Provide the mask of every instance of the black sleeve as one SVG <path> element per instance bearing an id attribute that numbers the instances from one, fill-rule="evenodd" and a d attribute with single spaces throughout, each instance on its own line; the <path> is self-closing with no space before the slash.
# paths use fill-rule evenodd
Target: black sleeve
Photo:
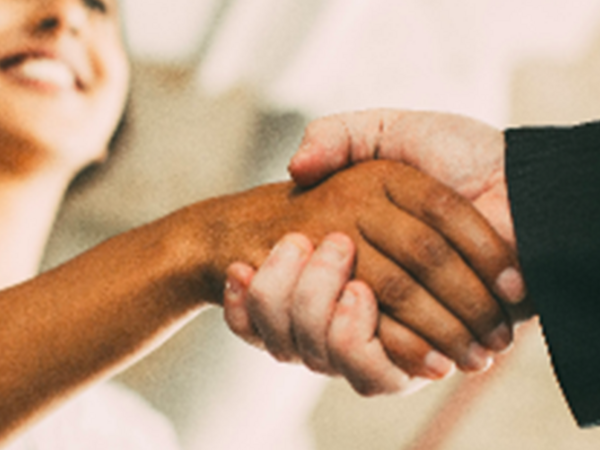
<path id="1" fill-rule="evenodd" d="M 600 425 L 600 122 L 567 128 L 527 128 L 507 130 L 505 134 L 507 146 L 506 167 L 509 195 L 514 222 L 520 259 L 528 291 L 538 311 L 557 377 L 572 411 L 580 426 Z"/>

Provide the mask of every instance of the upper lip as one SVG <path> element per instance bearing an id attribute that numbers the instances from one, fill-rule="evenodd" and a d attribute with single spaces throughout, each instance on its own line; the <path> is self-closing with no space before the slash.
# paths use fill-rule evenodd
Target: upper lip
<path id="1" fill-rule="evenodd" d="M 57 61 L 64 64 L 73 72 L 77 88 L 82 90 L 86 88 L 87 82 L 84 73 L 83 65 L 73 58 L 69 58 L 66 54 L 54 50 L 37 47 L 31 47 L 18 50 L 0 58 L 0 70 L 5 70 L 19 64 L 28 59 L 48 59 Z"/>

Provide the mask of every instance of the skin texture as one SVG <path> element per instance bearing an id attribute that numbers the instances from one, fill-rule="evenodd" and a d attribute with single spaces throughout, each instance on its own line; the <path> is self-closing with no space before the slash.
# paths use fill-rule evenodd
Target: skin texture
<path id="1" fill-rule="evenodd" d="M 430 344 L 455 361 L 463 370 L 480 370 L 488 364 L 486 351 L 478 344 L 483 344 L 496 351 L 504 350 L 509 344 L 511 337 L 509 322 L 491 292 L 481 280 L 488 280 L 490 286 L 503 270 L 517 263 L 505 243 L 467 201 L 449 189 L 408 166 L 390 166 L 381 161 L 362 164 L 342 172 L 320 184 L 314 191 L 308 191 L 298 199 L 313 198 L 333 218 L 338 205 L 354 205 L 343 207 L 340 222 L 347 223 L 359 217 L 358 233 L 337 227 L 355 242 L 358 259 L 353 275 L 372 287 L 385 315 L 381 318 L 380 336 L 386 345 L 390 358 L 412 375 L 426 376 L 434 374 L 422 370 L 423 361 L 432 349 Z M 318 260 L 305 267 L 311 248 L 311 243 L 299 243 L 306 254 L 305 262 L 298 256 L 296 267 L 276 268 L 280 261 L 290 263 L 289 253 L 284 253 L 267 265 L 267 276 L 259 276 L 250 289 L 250 297 L 241 307 L 238 299 L 234 299 L 233 314 L 242 315 L 238 324 L 230 320 L 233 330 L 252 341 L 252 326 L 271 352 L 279 359 L 290 360 L 298 351 L 306 364 L 318 371 L 335 372 L 327 360 L 324 342 L 328 322 L 318 325 L 310 319 L 330 318 L 335 304 L 311 300 L 315 285 L 327 286 L 328 276 L 318 284 L 314 282 L 324 264 Z M 330 272 L 338 278 L 327 289 L 331 288 L 330 298 L 336 298 L 341 290 L 340 281 L 347 279 L 348 266 L 340 263 L 340 273 Z M 297 273 L 302 268 L 312 282 L 302 283 L 302 278 L 286 279 L 286 273 Z M 339 183 L 344 184 L 333 197 L 325 193 Z M 280 291 L 273 294 L 270 278 L 277 281 Z M 312 246 L 326 235 L 319 233 L 312 236 Z M 299 281 L 299 290 L 293 298 L 286 298 Z M 376 168 L 369 175 L 359 172 L 363 167 Z M 313 343 L 312 331 L 320 328 L 321 332 Z M 407 336 L 406 328 L 415 332 L 420 337 Z M 403 324 L 402 331 L 394 333 L 396 323 Z M 361 257 L 369 259 L 369 264 L 360 264 Z M 252 318 L 243 317 L 245 306 Z M 347 261 L 352 261 L 351 249 L 346 254 Z M 470 267 L 460 255 L 468 257 Z M 235 278 L 235 266 L 229 273 Z M 504 331 L 498 339 L 498 328 Z M 304 287 L 311 295 L 302 294 Z M 330 306 L 319 309 L 325 303 Z"/>
<path id="2" fill-rule="evenodd" d="M 374 159 L 385 159 L 404 162 L 433 177 L 453 189 L 474 204 L 511 246 L 515 247 L 514 232 L 510 215 L 504 171 L 504 139 L 501 131 L 476 120 L 456 115 L 431 112 L 414 112 L 394 110 L 370 110 L 359 112 L 336 115 L 317 120 L 308 126 L 298 152 L 290 163 L 289 170 L 294 180 L 301 186 L 310 186 L 333 172 L 357 163 Z"/>
<path id="3" fill-rule="evenodd" d="M 92 382 L 111 375 L 156 346 L 209 303 L 221 303 L 226 268 L 234 261 L 241 260 L 258 266 L 264 262 L 274 244 L 285 234 L 299 231 L 316 243 L 334 231 L 340 230 L 355 241 L 357 256 L 354 274 L 373 286 L 380 300 L 394 307 L 396 291 L 387 289 L 387 281 L 399 277 L 404 284 L 406 279 L 394 259 L 370 243 L 370 233 L 381 231 L 372 223 L 375 216 L 384 221 L 392 214 L 404 214 L 393 199 L 407 182 L 415 181 L 423 192 L 444 187 L 407 166 L 390 162 L 372 162 L 340 173 L 311 190 L 301 192 L 291 183 L 267 185 L 244 193 L 212 199 L 190 206 L 156 222 L 112 239 L 74 260 L 29 282 L 0 293 L 0 304 L 10 305 L 0 319 L 0 340 L 5 356 L 0 361 L 0 419 L 0 432 L 4 437 L 17 430 L 37 414 Z M 436 302 L 421 297 L 408 300 L 401 309 L 412 321 L 422 317 L 452 316 Z M 423 236 L 423 224 L 407 216 L 407 220 L 398 219 L 398 233 L 409 243 Z M 447 334 L 467 348 L 477 339 L 465 326 L 456 322 L 456 326 L 446 328 Z M 423 267 L 423 274 L 432 280 L 444 275 L 448 265 L 465 264 L 452 258 L 445 258 L 429 270 Z M 481 331 L 506 319 L 497 306 L 490 315 L 484 307 Z M 508 258 L 503 247 L 491 250 L 481 261 Z M 440 240 L 439 252 L 449 255 L 454 251 L 445 240 Z M 342 357 L 339 365 L 352 365 L 354 360 Z M 360 306 L 366 310 L 372 307 L 372 302 Z M 466 280 L 477 281 L 465 272 Z M 493 263 L 486 270 L 496 270 Z"/>
<path id="4" fill-rule="evenodd" d="M 308 126 L 299 151 L 291 161 L 289 169 L 294 180 L 301 186 L 309 186 L 337 170 L 364 161 L 375 159 L 385 159 L 403 162 L 431 176 L 452 189 L 471 202 L 497 231 L 510 247 L 516 250 L 515 236 L 508 198 L 505 174 L 505 146 L 503 134 L 500 130 L 468 117 L 444 113 L 377 109 L 331 116 L 315 121 Z M 511 270 L 496 280 L 494 288 L 516 321 L 529 318 L 534 314 L 533 305 L 526 297 L 524 282 L 517 270 Z"/>
<path id="5" fill-rule="evenodd" d="M 0 115 L 0 143 L 3 147 L 3 168 L 12 168 L 16 172 L 30 171 L 43 165 L 49 169 L 77 171 L 90 162 L 105 159 L 108 143 L 121 116 L 127 94 L 129 81 L 129 63 L 122 40 L 116 0 L 1 0 L 0 5 Z M 48 82 L 42 82 L 23 77 L 21 72 L 15 69 L 12 58 L 25 56 L 30 59 L 46 57 L 62 62 L 75 74 L 75 86 L 64 87 Z"/>
<path id="6" fill-rule="evenodd" d="M 299 151 L 290 164 L 290 172 L 297 183 L 306 187 L 311 186 L 335 172 L 372 159 L 385 159 L 401 161 L 435 177 L 477 208 L 496 230 L 509 248 L 516 249 L 508 204 L 504 173 L 504 140 L 500 131 L 472 119 L 448 114 L 381 110 L 336 115 L 317 120 L 308 126 Z M 235 264 L 229 270 L 229 289 L 226 295 L 226 317 L 233 331 L 255 345 L 260 345 L 276 326 L 256 326 L 265 314 L 254 305 L 260 303 L 263 310 L 276 309 L 278 304 L 287 302 L 295 305 L 287 309 L 292 324 L 304 321 L 304 316 L 314 317 L 319 309 L 311 310 L 305 298 L 319 299 L 319 303 L 333 305 L 349 290 L 347 268 L 344 264 L 330 265 L 322 271 L 320 292 L 310 283 L 304 281 L 311 270 L 309 257 L 292 265 L 292 258 L 284 256 L 260 269 L 256 275 L 253 269 L 242 264 Z M 368 341 L 382 343 L 392 361 L 409 374 L 435 378 L 435 374 L 450 370 L 437 353 L 426 352 L 418 337 L 423 336 L 439 350 L 456 359 L 456 353 L 448 353 L 448 344 L 427 336 L 427 328 L 437 328 L 429 323 L 420 326 L 413 322 L 394 333 L 388 333 L 391 323 L 384 314 L 377 328 L 374 324 Z M 514 321 L 530 317 L 533 313 L 531 303 L 525 300 L 525 290 L 515 256 L 509 265 L 499 265 L 495 271 L 484 273 L 474 260 L 478 252 L 484 252 L 488 243 L 483 238 L 475 239 L 471 248 L 459 248 L 462 257 L 468 261 Z M 334 364 L 312 365 L 314 369 L 343 374 L 361 394 L 403 390 L 403 385 L 392 386 L 384 377 L 390 370 L 386 358 L 378 358 L 379 376 L 368 369 L 374 365 L 366 355 L 359 364 L 341 369 Z M 428 240 L 422 240 L 410 251 L 402 251 L 403 243 L 385 235 L 389 228 L 373 234 L 373 242 L 384 245 L 398 257 L 429 253 Z M 358 343 L 339 349 L 339 338 L 332 339 L 326 331 L 311 336 L 323 354 L 357 353 Z M 456 213 L 457 204 L 466 209 L 465 202 L 457 202 L 436 193 L 427 199 L 416 197 L 426 205 L 429 200 L 439 207 L 440 216 L 449 219 Z M 271 276 L 279 276 L 280 284 L 286 286 L 275 295 L 266 295 L 258 286 Z M 313 356 L 296 338 L 289 352 L 309 363 Z M 465 226 L 454 216 L 452 229 L 443 229 L 442 234 L 459 237 Z M 321 328 L 335 330 L 336 312 L 321 319 Z M 416 214 L 420 218 L 426 217 L 433 228 L 440 228 L 440 223 L 427 214 Z M 380 308 L 388 313 L 395 308 L 380 299 Z M 468 284 L 458 283 L 456 290 L 469 294 Z M 368 303 L 373 297 L 362 291 L 362 301 Z M 507 330 L 497 329 L 495 338 L 506 336 Z M 472 304 L 467 298 L 461 307 L 472 310 Z M 449 284 L 455 273 L 448 271 Z M 289 270 L 285 273 L 280 267 L 287 264 Z M 286 332 L 296 334 L 294 325 Z M 427 276 L 418 280 L 427 285 Z M 438 329 L 444 329 L 449 322 L 445 321 Z M 268 349 L 277 356 L 277 352 L 267 345 Z M 452 309 L 460 317 L 460 310 Z M 345 341 L 351 340 L 350 331 Z M 329 296 L 323 296 L 323 291 L 329 292 Z M 396 317 L 400 324 L 407 323 Z M 499 351 L 501 346 L 491 347 Z"/>

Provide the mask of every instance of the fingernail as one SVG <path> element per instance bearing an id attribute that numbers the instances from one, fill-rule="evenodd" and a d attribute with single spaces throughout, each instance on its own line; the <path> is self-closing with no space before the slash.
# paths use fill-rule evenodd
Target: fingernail
<path id="1" fill-rule="evenodd" d="M 343 294 L 340 300 L 340 303 L 346 306 L 350 306 L 354 305 L 357 299 L 356 295 L 349 289 L 346 289 Z"/>
<path id="2" fill-rule="evenodd" d="M 509 347 L 512 341 L 512 334 L 510 329 L 505 323 L 501 323 L 488 335 L 484 339 L 484 344 L 490 349 L 494 351 L 499 352 L 504 350 Z"/>
<path id="3" fill-rule="evenodd" d="M 287 236 L 275 246 L 271 254 L 271 255 L 281 259 L 292 260 L 297 260 L 301 258 L 307 254 L 307 249 L 293 236 Z"/>
<path id="4" fill-rule="evenodd" d="M 463 361 L 462 367 L 466 370 L 475 371 L 484 371 L 488 369 L 491 365 L 493 361 L 491 356 L 487 350 L 477 343 L 475 342 L 470 344 L 468 352 L 466 356 Z"/>
<path id="5" fill-rule="evenodd" d="M 440 353 L 432 349 L 424 358 L 424 363 L 425 369 L 429 377 L 434 379 L 443 378 L 449 374 L 453 370 L 454 364 L 452 361 Z"/>
<path id="6" fill-rule="evenodd" d="M 334 263 L 341 263 L 346 261 L 350 255 L 351 251 L 351 247 L 349 245 L 348 239 L 342 236 L 334 235 L 335 236 L 330 236 L 325 239 L 320 246 L 319 251 L 321 258 L 326 261 Z"/>
<path id="7" fill-rule="evenodd" d="M 519 271 L 513 267 L 509 267 L 502 272 L 498 277 L 496 281 L 496 288 L 497 292 L 501 297 L 503 299 L 509 303 L 513 304 L 517 304 L 523 301 L 526 295 L 525 283 Z"/>
<path id="8" fill-rule="evenodd" d="M 432 383 L 432 380 L 430 379 L 418 377 L 409 378 L 409 381 L 405 383 L 405 386 L 400 393 L 401 396 L 406 396 L 411 395 L 417 392 Z"/>
<path id="9" fill-rule="evenodd" d="M 242 294 L 242 287 L 240 283 L 236 280 L 229 277 L 226 281 L 224 292 L 224 297 L 230 301 L 236 302 L 241 298 Z"/>

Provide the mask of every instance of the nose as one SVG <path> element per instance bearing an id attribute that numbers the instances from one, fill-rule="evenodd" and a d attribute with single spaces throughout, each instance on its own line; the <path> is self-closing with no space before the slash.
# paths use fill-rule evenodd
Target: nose
<path id="1" fill-rule="evenodd" d="M 41 4 L 37 9 L 38 14 L 35 25 L 36 31 L 45 33 L 60 32 L 67 32 L 78 35 L 83 29 L 87 20 L 87 12 L 81 0 L 41 0 Z"/>

